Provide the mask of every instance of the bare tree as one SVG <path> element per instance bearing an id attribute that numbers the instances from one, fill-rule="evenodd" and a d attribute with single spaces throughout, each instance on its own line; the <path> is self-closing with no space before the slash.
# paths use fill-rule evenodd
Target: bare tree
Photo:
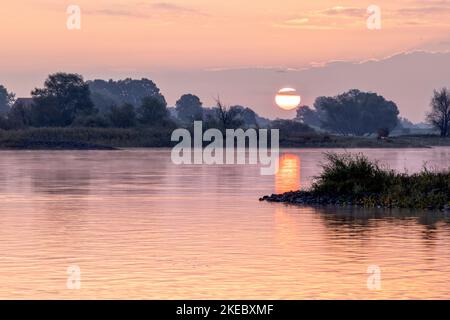
<path id="1" fill-rule="evenodd" d="M 225 134 L 226 129 L 233 129 L 238 128 L 243 125 L 243 121 L 238 117 L 238 111 L 237 109 L 232 107 L 228 107 L 221 102 L 219 97 L 216 100 L 217 108 L 216 106 L 217 117 L 219 122 L 220 130 Z"/>
<path id="2" fill-rule="evenodd" d="M 439 90 L 434 90 L 434 94 L 431 102 L 431 106 L 432 110 L 427 116 L 427 121 L 438 129 L 440 130 L 441 137 L 446 137 L 449 135 L 450 115 L 450 90 L 447 88 L 443 88 Z"/>

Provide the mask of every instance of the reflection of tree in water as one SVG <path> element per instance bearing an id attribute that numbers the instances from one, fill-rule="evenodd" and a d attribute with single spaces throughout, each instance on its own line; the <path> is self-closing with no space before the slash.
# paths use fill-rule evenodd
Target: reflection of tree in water
<path id="1" fill-rule="evenodd" d="M 351 234 L 357 237 L 361 236 L 365 236 L 373 230 L 377 229 L 382 224 L 388 225 L 394 230 L 399 228 L 406 227 L 414 223 L 424 226 L 423 233 L 423 238 L 433 240 L 436 236 L 436 231 L 438 228 L 437 224 L 443 224 L 447 227 L 450 227 L 450 215 L 442 212 L 432 212 L 404 209 L 388 209 L 366 208 L 347 208 L 328 207 L 324 208 L 314 208 L 324 222 L 324 225 L 335 233 Z"/>
<path id="2" fill-rule="evenodd" d="M 26 172 L 30 177 L 34 191 L 47 194 L 64 195 L 117 195 L 124 196 L 129 194 L 140 195 L 159 193 L 162 184 L 166 178 L 167 154 L 160 155 L 156 152 L 150 154 L 142 152 L 130 153 L 126 151 L 113 152 L 115 153 L 101 152 L 94 152 L 87 154 L 59 154 L 52 159 L 46 161 L 41 159 Z"/>
<path id="3" fill-rule="evenodd" d="M 30 171 L 33 189 L 37 192 L 55 195 L 59 194 L 64 195 L 86 195 L 90 193 L 91 172 L 90 172 L 89 168 L 71 168 L 67 166 L 59 164 L 51 169 L 51 167 L 39 168 L 35 168 Z"/>

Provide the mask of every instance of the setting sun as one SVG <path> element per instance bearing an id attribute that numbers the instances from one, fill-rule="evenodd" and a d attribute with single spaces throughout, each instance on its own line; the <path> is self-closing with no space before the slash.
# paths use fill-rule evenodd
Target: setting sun
<path id="1" fill-rule="evenodd" d="M 289 88 L 282 88 L 277 94 L 275 98 L 275 101 L 277 105 L 281 108 L 285 110 L 290 110 L 294 109 L 298 107 L 301 101 L 301 97 L 297 93 L 295 89 Z"/>

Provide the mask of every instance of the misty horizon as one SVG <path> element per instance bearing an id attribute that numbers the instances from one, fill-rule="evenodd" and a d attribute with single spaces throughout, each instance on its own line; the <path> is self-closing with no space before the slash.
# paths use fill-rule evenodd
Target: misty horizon
<path id="1" fill-rule="evenodd" d="M 370 59 L 358 62 L 352 61 L 332 61 L 319 65 L 310 65 L 303 68 L 268 67 L 219 68 L 185 71 L 129 72 L 113 72 L 83 73 L 74 69 L 69 71 L 81 74 L 86 80 L 105 79 L 147 78 L 154 81 L 166 98 L 169 106 L 173 106 L 182 94 L 191 93 L 199 96 L 205 107 L 213 107 L 218 96 L 228 104 L 250 107 L 262 116 L 270 119 L 295 117 L 295 111 L 287 111 L 277 108 L 274 99 L 276 92 L 283 87 L 293 87 L 297 89 L 302 98 L 301 104 L 312 106 L 317 96 L 334 96 L 353 88 L 378 93 L 397 104 L 401 116 L 417 123 L 425 121 L 425 115 L 429 108 L 429 103 L 434 89 L 448 86 L 450 82 L 450 75 L 444 71 L 450 69 L 450 52 L 436 52 L 415 51 L 396 54 L 383 59 Z M 0 78 L 0 83 L 2 83 L 19 97 L 30 97 L 33 89 L 41 86 L 48 74 L 21 77 L 2 74 Z M 395 89 L 389 84 L 396 83 Z"/>

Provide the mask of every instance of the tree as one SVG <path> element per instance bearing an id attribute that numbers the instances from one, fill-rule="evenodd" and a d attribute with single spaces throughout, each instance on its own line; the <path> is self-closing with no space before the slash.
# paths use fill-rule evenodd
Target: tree
<path id="1" fill-rule="evenodd" d="M 257 115 L 252 109 L 238 105 L 237 105 L 230 107 L 230 110 L 229 110 L 233 117 L 234 121 L 240 123 L 242 127 L 243 126 L 247 128 L 255 128 L 259 127 L 258 121 L 257 119 Z"/>
<path id="2" fill-rule="evenodd" d="M 168 120 L 169 114 L 167 107 L 167 103 L 163 97 L 147 97 L 142 100 L 142 104 L 137 110 L 137 118 L 140 123 L 144 125 L 154 125 L 158 123 L 163 124 Z"/>
<path id="3" fill-rule="evenodd" d="M 77 127 L 85 127 L 100 128 L 104 128 L 109 127 L 109 123 L 107 119 L 101 114 L 98 113 L 94 114 L 77 116 L 74 120 L 72 124 L 72 126 Z"/>
<path id="4" fill-rule="evenodd" d="M 10 124 L 11 128 L 18 129 L 31 126 L 32 124 L 32 103 L 26 103 L 22 101 L 18 100 L 11 108 L 7 115 L 8 120 Z"/>
<path id="5" fill-rule="evenodd" d="M 123 128 L 128 128 L 136 126 L 136 114 L 134 106 L 128 103 L 118 107 L 114 105 L 109 112 L 108 117 L 114 127 Z"/>
<path id="6" fill-rule="evenodd" d="M 321 127 L 323 115 L 321 114 L 317 111 L 305 105 L 306 106 L 300 106 L 297 110 L 296 120 L 297 120 L 305 124 L 317 127 Z"/>
<path id="7" fill-rule="evenodd" d="M 218 99 L 216 100 L 217 106 L 212 108 L 205 108 L 204 111 L 205 128 L 216 128 L 220 130 L 224 133 L 226 129 L 249 128 L 253 128 L 268 127 L 270 123 L 270 120 L 260 117 L 250 108 L 237 105 L 229 107 L 225 105 Z"/>
<path id="8" fill-rule="evenodd" d="M 109 112 L 112 106 L 120 106 L 126 104 L 131 104 L 136 108 L 140 106 L 144 98 L 149 97 L 162 97 L 159 89 L 154 82 L 148 79 L 144 78 L 140 80 L 128 78 L 116 81 L 112 80 L 107 81 L 98 79 L 93 81 L 88 82 L 91 92 L 91 96 L 95 106 L 101 113 L 105 113 Z"/>
<path id="9" fill-rule="evenodd" d="M 427 116 L 427 121 L 438 129 L 440 130 L 441 137 L 445 137 L 449 136 L 450 127 L 450 90 L 447 88 L 443 88 L 439 90 L 434 90 L 434 94 L 431 102 L 431 106 L 432 110 Z"/>
<path id="10" fill-rule="evenodd" d="M 225 105 L 218 98 L 216 101 L 217 105 L 214 109 L 214 113 L 215 113 L 214 117 L 218 128 L 225 136 L 226 129 L 235 129 L 239 128 L 244 124 L 243 119 L 239 118 L 239 113 L 237 108 L 230 108 Z"/>
<path id="11" fill-rule="evenodd" d="M 90 98 L 90 92 L 88 84 L 84 81 L 81 75 L 76 74 L 56 73 L 49 76 L 45 82 L 44 88 L 36 88 L 32 93 L 34 101 L 32 109 L 33 121 L 33 125 L 40 126 L 67 126 L 71 124 L 77 116 L 86 116 L 92 114 L 95 110 L 92 102 Z"/>
<path id="12" fill-rule="evenodd" d="M 334 97 L 318 97 L 314 103 L 314 107 L 320 115 L 321 127 L 330 131 L 345 135 L 352 135 L 361 136 L 367 134 L 376 133 L 378 129 L 385 128 L 390 131 L 397 125 L 399 112 L 398 108 L 394 102 L 388 101 L 383 97 L 371 92 L 364 92 L 354 89 Z"/>
<path id="13" fill-rule="evenodd" d="M 270 127 L 273 129 L 279 129 L 280 131 L 280 139 L 284 139 L 288 137 L 294 137 L 298 135 L 306 134 L 310 134 L 316 132 L 312 128 L 305 124 L 297 121 L 291 120 L 279 119 L 275 119 L 277 120 L 272 121 Z"/>
<path id="14" fill-rule="evenodd" d="M 6 88 L 2 85 L 0 85 L 0 115 L 3 115 L 7 113 L 10 109 L 14 102 L 15 95 L 12 93 L 8 92 Z"/>
<path id="15" fill-rule="evenodd" d="M 176 109 L 178 116 L 179 120 L 186 124 L 191 124 L 195 121 L 202 120 L 203 114 L 202 102 L 200 100 L 197 96 L 190 94 L 186 94 L 180 97 L 176 104 Z"/>

